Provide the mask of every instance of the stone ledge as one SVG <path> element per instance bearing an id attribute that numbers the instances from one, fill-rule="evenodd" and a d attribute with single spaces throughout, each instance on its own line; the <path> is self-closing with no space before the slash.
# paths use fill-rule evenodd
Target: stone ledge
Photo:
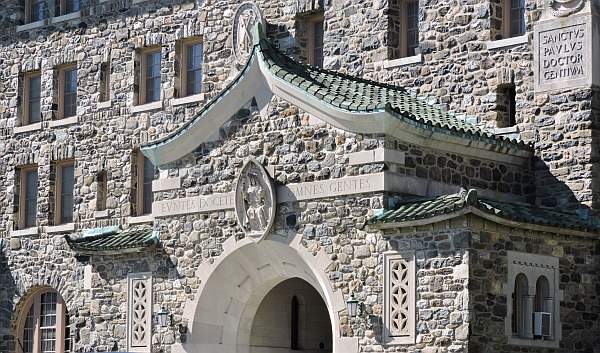
<path id="1" fill-rule="evenodd" d="M 48 226 L 45 231 L 49 234 L 56 233 L 60 233 L 71 232 L 75 230 L 75 224 L 73 223 L 69 223 L 60 225 L 52 226 Z"/>
<path id="2" fill-rule="evenodd" d="M 54 17 L 50 19 L 50 23 L 54 24 L 62 22 L 71 20 L 78 19 L 81 17 L 81 11 L 77 11 L 71 13 L 60 16 Z"/>
<path id="3" fill-rule="evenodd" d="M 53 120 L 49 121 L 49 127 L 52 128 L 58 128 L 69 125 L 76 124 L 78 123 L 78 118 L 77 116 L 73 116 L 71 117 L 65 118 L 57 120 Z"/>
<path id="4" fill-rule="evenodd" d="M 384 68 L 388 69 L 406 66 L 414 64 L 422 63 L 423 59 L 422 54 L 417 54 L 417 55 L 391 60 L 384 60 L 382 63 Z"/>
<path id="5" fill-rule="evenodd" d="M 151 213 L 150 215 L 146 215 L 133 217 L 129 217 L 127 223 L 131 225 L 134 224 L 153 223 L 154 219 L 154 217 Z"/>
<path id="6" fill-rule="evenodd" d="M 17 32 L 21 32 L 36 29 L 45 26 L 47 23 L 47 19 L 44 19 L 40 21 L 33 22 L 19 26 L 17 26 L 16 31 Z"/>
<path id="7" fill-rule="evenodd" d="M 141 105 L 136 105 L 131 107 L 131 113 L 145 112 L 146 111 L 161 109 L 163 108 L 163 105 L 162 100 L 159 101 L 145 104 Z"/>
<path id="8" fill-rule="evenodd" d="M 26 229 L 18 230 L 11 230 L 9 233 L 9 237 L 13 237 L 36 236 L 39 235 L 39 231 L 38 227 L 31 227 Z"/>
<path id="9" fill-rule="evenodd" d="M 501 49 L 528 43 L 528 34 L 523 34 L 525 35 L 514 37 L 499 40 L 485 42 L 488 50 Z"/>
<path id="10" fill-rule="evenodd" d="M 100 110 L 101 109 L 106 109 L 112 107 L 112 101 L 110 100 L 102 102 L 97 102 L 96 104 L 96 108 Z"/>
<path id="11" fill-rule="evenodd" d="M 362 164 L 382 162 L 388 162 L 401 164 L 405 164 L 405 153 L 400 151 L 382 148 L 376 148 L 378 149 L 349 153 L 349 164 L 353 166 Z"/>
<path id="12" fill-rule="evenodd" d="M 108 208 L 107 210 L 98 211 L 94 211 L 94 218 L 98 219 L 99 218 L 108 218 L 110 215 Z"/>
<path id="13" fill-rule="evenodd" d="M 494 130 L 494 134 L 501 135 L 516 133 L 520 132 L 519 131 L 517 125 L 503 128 L 495 128 Z"/>
<path id="14" fill-rule="evenodd" d="M 43 123 L 40 122 L 36 123 L 20 126 L 14 128 L 14 134 L 17 134 L 29 132 L 40 130 L 42 129 L 42 124 Z"/>
<path id="15" fill-rule="evenodd" d="M 508 344 L 511 345 L 525 346 L 534 347 L 557 348 L 559 347 L 559 340 L 546 340 L 544 341 L 540 340 L 530 339 L 515 337 L 508 337 Z"/>
<path id="16" fill-rule="evenodd" d="M 176 98 L 172 100 L 172 106 L 176 106 L 181 105 L 192 103 L 196 103 L 201 101 L 204 100 L 204 94 L 202 93 L 200 94 L 192 95 L 180 98 Z"/>
<path id="17" fill-rule="evenodd" d="M 181 186 L 181 180 L 180 176 L 175 178 L 167 178 L 163 179 L 153 180 L 152 185 L 152 191 L 154 192 L 170 190 L 175 189 L 179 189 Z"/>

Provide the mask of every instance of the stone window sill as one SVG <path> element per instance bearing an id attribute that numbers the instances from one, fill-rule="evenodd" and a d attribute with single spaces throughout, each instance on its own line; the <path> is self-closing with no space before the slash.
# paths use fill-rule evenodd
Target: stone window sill
<path id="1" fill-rule="evenodd" d="M 531 339 L 516 337 L 508 337 L 508 344 L 513 345 L 524 346 L 535 347 L 554 348 L 558 348 L 559 344 L 558 340 L 539 340 Z"/>
<path id="2" fill-rule="evenodd" d="M 54 24 L 66 21 L 77 19 L 81 17 L 81 13 L 80 11 L 76 11 L 71 13 L 60 16 L 54 17 L 50 19 L 50 21 L 53 25 Z"/>
<path id="3" fill-rule="evenodd" d="M 153 215 L 142 215 L 144 216 L 130 217 L 128 219 L 128 224 L 132 225 L 135 224 L 153 223 L 154 219 Z"/>
<path id="4" fill-rule="evenodd" d="M 17 26 L 16 31 L 19 32 L 27 31 L 39 28 L 45 26 L 47 23 L 47 19 L 45 19 L 38 21 L 29 23 L 19 26 Z"/>
<path id="5" fill-rule="evenodd" d="M 133 106 L 131 108 L 131 113 L 135 113 L 148 111 L 153 110 L 162 109 L 163 105 L 162 106 L 162 101 L 156 101 L 158 102 L 154 102 L 141 105 Z"/>
<path id="6" fill-rule="evenodd" d="M 100 211 L 95 211 L 94 214 L 94 218 L 99 219 L 104 218 L 108 218 L 110 216 L 109 211 L 110 210 L 104 210 Z"/>
<path id="7" fill-rule="evenodd" d="M 60 225 L 52 226 L 48 226 L 45 231 L 49 234 L 56 233 L 62 233 L 71 232 L 75 230 L 75 224 L 73 223 L 69 223 Z"/>
<path id="8" fill-rule="evenodd" d="M 42 125 L 41 122 L 37 122 L 39 123 L 27 124 L 29 125 L 19 126 L 14 128 L 14 133 L 16 134 L 29 132 L 41 130 L 42 129 Z"/>
<path id="9" fill-rule="evenodd" d="M 416 54 L 418 55 L 391 60 L 384 60 L 383 63 L 383 67 L 387 69 L 407 66 L 415 64 L 422 63 L 423 59 L 422 54 Z"/>
<path id="10" fill-rule="evenodd" d="M 172 105 L 175 106 L 187 104 L 192 103 L 196 103 L 204 100 L 204 94 L 202 93 L 198 94 L 180 98 L 173 99 L 172 101 Z"/>
<path id="11" fill-rule="evenodd" d="M 65 118 L 57 120 L 53 120 L 49 122 L 49 127 L 52 128 L 56 128 L 74 124 L 78 123 L 78 117 L 76 116 L 72 116 L 74 117 Z"/>
<path id="12" fill-rule="evenodd" d="M 96 106 L 98 110 L 102 109 L 106 109 L 112 107 L 112 101 L 110 100 L 103 102 L 97 102 Z"/>
<path id="13" fill-rule="evenodd" d="M 175 189 L 179 189 L 181 186 L 181 179 L 182 178 L 179 177 L 175 178 L 169 178 L 153 180 L 152 185 L 152 191 L 154 192 L 171 190 Z"/>
<path id="14" fill-rule="evenodd" d="M 35 236 L 39 235 L 38 227 L 31 227 L 26 229 L 18 230 L 11 230 L 9 234 L 10 237 L 20 237 L 31 236 Z"/>
<path id="15" fill-rule="evenodd" d="M 490 41 L 486 43 L 488 51 L 489 50 L 502 49 L 528 43 L 529 37 L 527 33 L 521 36 L 508 38 L 500 40 Z"/>
<path id="16" fill-rule="evenodd" d="M 145 2 L 148 0 L 132 0 L 132 4 L 136 4 Z"/>
<path id="17" fill-rule="evenodd" d="M 498 135 L 504 135 L 508 134 L 517 133 L 519 132 L 517 125 L 503 128 L 498 128 L 494 129 L 494 133 Z"/>

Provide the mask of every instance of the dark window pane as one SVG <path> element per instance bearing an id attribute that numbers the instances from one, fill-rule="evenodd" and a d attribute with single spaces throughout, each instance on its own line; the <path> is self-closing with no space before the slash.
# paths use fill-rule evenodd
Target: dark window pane
<path id="1" fill-rule="evenodd" d="M 510 17 L 510 36 L 516 36 L 521 35 L 525 33 L 525 7 L 524 0 L 511 0 Z"/>
<path id="2" fill-rule="evenodd" d="M 202 44 L 198 43 L 189 46 L 187 50 L 186 67 L 186 76 L 187 84 L 186 91 L 187 95 L 199 94 L 201 91 L 202 71 L 201 67 L 203 58 L 202 57 Z"/>
<path id="3" fill-rule="evenodd" d="M 72 222 L 73 218 L 73 199 L 74 177 L 74 165 L 66 165 L 62 167 L 61 182 L 61 213 L 60 224 Z"/>
<path id="4" fill-rule="evenodd" d="M 27 102 L 28 106 L 28 118 L 27 116 L 28 123 L 35 123 L 41 121 L 41 110 L 40 106 L 41 102 L 40 96 L 41 86 L 41 78 L 38 76 L 29 78 L 28 86 L 29 84 L 28 97 L 29 101 Z"/>
<path id="5" fill-rule="evenodd" d="M 65 14 L 72 13 L 70 12 L 75 12 L 80 10 L 80 5 L 79 0 L 66 0 L 65 3 Z"/>
<path id="6" fill-rule="evenodd" d="M 76 115 L 76 110 L 77 106 L 76 102 L 77 96 L 77 69 L 71 69 L 69 70 L 65 70 L 64 75 L 64 111 L 63 117 L 70 117 Z"/>
<path id="7" fill-rule="evenodd" d="M 98 211 L 102 211 L 106 209 L 107 187 L 107 175 L 106 171 L 103 171 L 98 174 L 97 179 L 97 198 L 96 202 L 97 208 Z"/>
<path id="8" fill-rule="evenodd" d="M 146 103 L 158 101 L 160 98 L 160 52 L 156 52 L 147 54 L 146 59 Z"/>
<path id="9" fill-rule="evenodd" d="M 36 225 L 37 206 L 37 202 L 38 180 L 37 170 L 31 170 L 25 172 L 25 183 L 24 187 L 25 197 L 25 213 L 24 211 L 25 218 L 24 223 L 25 227 L 32 227 Z"/>
<path id="10" fill-rule="evenodd" d="M 152 211 L 153 194 L 152 191 L 152 182 L 154 178 L 155 169 L 154 165 L 150 162 L 151 161 L 144 156 L 143 177 L 143 214 L 150 214 Z"/>
<path id="11" fill-rule="evenodd" d="M 30 12 L 31 12 L 31 22 L 41 21 L 45 18 L 46 6 L 46 0 L 32 0 Z"/>
<path id="12" fill-rule="evenodd" d="M 319 67 L 323 67 L 323 50 L 324 30 L 323 21 L 319 21 L 314 23 L 314 61 L 313 65 Z"/>
<path id="13" fill-rule="evenodd" d="M 407 55 L 410 56 L 417 54 L 415 50 L 417 48 L 419 43 L 418 38 L 419 33 L 418 26 L 419 25 L 418 20 L 418 1 L 412 1 L 407 3 Z"/>

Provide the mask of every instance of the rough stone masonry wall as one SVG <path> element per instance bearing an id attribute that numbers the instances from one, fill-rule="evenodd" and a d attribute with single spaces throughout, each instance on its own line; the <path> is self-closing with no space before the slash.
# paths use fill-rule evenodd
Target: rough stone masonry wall
<path id="1" fill-rule="evenodd" d="M 596 240 L 510 228 L 484 221 L 476 217 L 469 217 L 469 222 L 472 233 L 472 249 L 469 254 L 470 260 L 470 275 L 469 286 L 471 307 L 473 311 L 469 352 L 475 353 L 494 352 L 514 352 L 517 348 L 507 344 L 504 322 L 507 311 L 507 298 L 503 291 L 507 282 L 507 251 L 517 251 L 559 257 L 560 273 L 559 289 L 564 293 L 560 303 L 560 320 L 562 324 L 562 338 L 559 349 L 547 349 L 528 347 L 527 352 L 596 352 L 600 343 L 600 278 L 598 274 L 600 249 L 600 244 Z"/>

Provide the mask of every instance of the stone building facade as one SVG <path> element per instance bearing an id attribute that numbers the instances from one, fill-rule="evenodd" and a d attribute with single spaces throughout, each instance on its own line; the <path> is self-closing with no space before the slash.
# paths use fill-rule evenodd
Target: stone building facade
<path id="1" fill-rule="evenodd" d="M 166 0 L 3 0 L 0 21 L 0 353 L 119 351 L 142 352 L 600 352 L 600 272 L 598 146 L 597 126 L 600 115 L 600 3 L 591 0 L 442 2 L 433 0 L 206 1 Z"/>

